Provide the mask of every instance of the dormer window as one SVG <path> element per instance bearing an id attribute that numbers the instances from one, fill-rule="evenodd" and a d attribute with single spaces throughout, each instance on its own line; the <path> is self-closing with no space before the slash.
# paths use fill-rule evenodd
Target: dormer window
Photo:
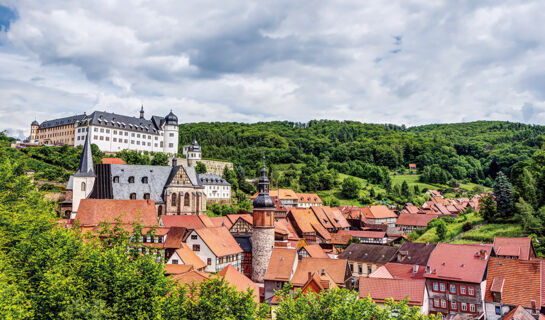
<path id="1" fill-rule="evenodd" d="M 134 176 L 130 176 L 128 179 L 128 183 L 134 183 L 135 181 L 135 180 Z"/>
<path id="2" fill-rule="evenodd" d="M 150 193 L 144 193 L 144 197 L 142 197 L 146 200 L 149 200 L 150 198 Z"/>
<path id="3" fill-rule="evenodd" d="M 115 183 L 119 183 L 119 176 L 114 176 L 113 181 Z"/>
<path id="4" fill-rule="evenodd" d="M 130 199 L 133 200 L 137 199 L 136 198 L 136 193 L 131 193 L 130 195 Z"/>
<path id="5" fill-rule="evenodd" d="M 148 177 L 142 177 L 141 181 L 142 181 L 143 184 L 147 184 L 148 182 Z"/>

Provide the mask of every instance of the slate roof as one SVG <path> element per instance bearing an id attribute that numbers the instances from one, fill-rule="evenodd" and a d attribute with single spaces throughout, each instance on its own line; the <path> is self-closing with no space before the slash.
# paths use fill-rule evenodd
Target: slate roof
<path id="1" fill-rule="evenodd" d="M 230 186 L 230 183 L 229 183 L 224 179 L 218 175 L 212 174 L 197 174 L 197 178 L 199 182 L 199 184 L 204 185 L 213 185 Z"/>
<path id="2" fill-rule="evenodd" d="M 74 176 L 79 177 L 93 177 L 95 176 L 93 160 L 89 133 L 88 133 L 85 138 L 84 146 L 83 149 L 79 164 L 78 169 Z"/>
<path id="3" fill-rule="evenodd" d="M 426 266 L 430 256 L 436 246 L 435 244 L 417 243 L 406 241 L 402 245 L 398 250 L 397 255 L 394 256 L 391 261 L 397 263 Z"/>
<path id="4" fill-rule="evenodd" d="M 39 125 L 39 129 L 53 128 L 54 127 L 68 125 L 73 124 L 77 121 L 83 119 L 85 115 L 81 114 L 82 115 L 78 115 L 61 118 L 50 120 L 48 120 L 43 122 Z"/>
<path id="5" fill-rule="evenodd" d="M 116 218 L 120 218 L 122 223 L 132 225 L 133 222 L 140 220 L 142 225 L 148 227 L 155 226 L 158 224 L 154 201 L 148 200 L 123 200 L 101 199 L 83 199 L 80 203 L 76 218 L 80 222 L 82 226 L 96 226 L 103 222 L 114 223 Z"/>
<path id="6" fill-rule="evenodd" d="M 112 128 L 118 128 L 129 131 L 140 132 L 157 135 L 159 134 L 159 130 L 162 130 L 162 126 L 164 122 L 164 118 L 155 116 L 151 120 L 143 119 L 139 117 L 134 117 L 99 111 L 95 111 L 89 115 L 80 119 L 81 122 L 85 122 L 89 121 L 90 125 Z"/>
<path id="7" fill-rule="evenodd" d="M 347 260 L 339 258 L 340 259 L 318 258 L 303 258 L 298 264 L 297 268 L 291 280 L 293 285 L 297 287 L 302 287 L 308 280 L 308 274 L 315 272 L 321 273 L 322 270 L 328 273 L 337 285 L 344 287 L 347 274 L 347 268 L 348 264 Z"/>
<path id="8" fill-rule="evenodd" d="M 252 247 L 251 238 L 249 237 L 236 237 L 236 236 L 234 237 L 239 246 L 241 247 L 244 252 L 252 252 Z"/>
<path id="9" fill-rule="evenodd" d="M 113 164 L 110 165 L 111 175 L 110 179 L 112 187 L 114 199 L 130 199 L 130 193 L 136 193 L 136 199 L 143 199 L 144 193 L 150 193 L 150 199 L 158 203 L 164 203 L 163 197 L 163 190 L 167 184 L 167 180 L 173 168 L 169 166 L 134 165 L 125 165 Z M 117 176 L 119 177 L 119 183 L 113 183 L 112 179 Z M 143 183 L 142 180 L 143 176 L 148 178 L 148 183 Z M 135 178 L 133 183 L 129 183 L 128 181 L 131 176 Z"/>
<path id="10" fill-rule="evenodd" d="M 543 280 L 541 280 L 543 264 L 542 260 L 534 260 L 526 261 L 511 259 L 491 257 L 488 266 L 487 286 L 484 301 L 493 302 L 492 291 L 502 292 L 502 304 L 510 305 L 514 306 L 521 305 L 527 308 L 531 308 L 531 301 L 535 300 L 538 309 L 543 305 L 541 284 Z"/>
<path id="11" fill-rule="evenodd" d="M 412 306 L 416 305 L 422 307 L 424 299 L 425 280 L 389 279 L 360 277 L 359 288 L 359 292 L 360 298 L 366 297 L 370 295 L 374 302 L 383 303 L 388 298 L 392 298 L 396 301 L 400 301 L 408 298 L 408 304 Z"/>
<path id="12" fill-rule="evenodd" d="M 390 261 L 397 251 L 397 249 L 393 247 L 382 245 L 366 244 L 362 244 L 352 243 L 337 257 L 340 259 L 346 259 L 354 261 L 371 262 L 385 264 Z"/>
<path id="13" fill-rule="evenodd" d="M 480 283 L 483 281 L 492 247 L 491 245 L 479 244 L 459 244 L 439 243 L 430 255 L 427 266 L 429 266 L 430 273 L 425 274 L 425 278 L 440 279 L 446 279 L 472 283 Z M 485 258 L 479 257 L 482 249 L 485 254 Z"/>
<path id="14" fill-rule="evenodd" d="M 289 248 L 285 248 L 275 247 L 272 252 L 266 272 L 264 279 L 266 280 L 285 281 L 289 281 L 291 277 L 292 268 L 294 263 L 297 258 L 297 253 L 295 249 Z"/>

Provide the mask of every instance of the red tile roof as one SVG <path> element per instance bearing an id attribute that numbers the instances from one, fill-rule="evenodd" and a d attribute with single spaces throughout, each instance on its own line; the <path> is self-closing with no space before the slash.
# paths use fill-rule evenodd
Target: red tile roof
<path id="1" fill-rule="evenodd" d="M 206 267 L 206 263 L 205 263 L 189 248 L 187 244 L 183 243 L 181 247 L 175 251 L 178 256 L 180 257 L 184 264 L 188 265 L 192 265 L 196 270 Z"/>
<path id="2" fill-rule="evenodd" d="M 119 164 L 126 165 L 127 163 L 123 160 L 120 158 L 102 158 L 102 164 Z"/>
<path id="3" fill-rule="evenodd" d="M 194 230 L 216 256 L 220 257 L 235 254 L 242 253 L 243 251 L 229 231 L 224 227 L 215 227 L 211 228 L 202 228 Z"/>
<path id="4" fill-rule="evenodd" d="M 329 258 L 329 257 L 318 244 L 313 244 L 311 245 L 307 245 L 303 247 L 308 253 L 312 258 Z"/>
<path id="5" fill-rule="evenodd" d="M 499 256 L 511 256 L 516 257 L 521 260 L 528 260 L 532 257 L 535 257 L 533 250 L 531 239 L 530 237 L 522 238 L 515 238 L 495 237 L 493 247 L 495 254 Z"/>
<path id="6" fill-rule="evenodd" d="M 519 305 L 504 316 L 500 319 L 505 320 L 535 320 L 535 318 L 525 309 L 521 306 Z M 542 319 L 543 315 L 539 314 L 539 319 Z"/>
<path id="7" fill-rule="evenodd" d="M 397 216 L 394 212 L 384 205 L 379 205 L 377 206 L 370 206 L 363 208 L 362 212 L 366 218 L 380 219 L 389 218 L 396 218 Z"/>
<path id="8" fill-rule="evenodd" d="M 82 226 L 96 226 L 102 222 L 111 223 L 116 223 L 116 218 L 120 218 L 122 224 L 132 224 L 138 221 L 144 226 L 149 227 L 158 225 L 157 215 L 154 201 L 150 200 L 125 200 L 103 199 L 83 199 L 80 203 L 76 216 L 76 220 L 79 220 Z"/>
<path id="9" fill-rule="evenodd" d="M 178 282 L 178 283 L 182 285 L 191 284 L 197 284 L 202 282 L 208 279 L 211 275 L 210 273 L 202 272 L 195 270 L 193 270 L 188 272 L 181 274 L 173 276 L 172 279 Z"/>
<path id="10" fill-rule="evenodd" d="M 338 234 L 346 234 L 352 236 L 350 237 L 365 238 L 376 238 L 374 239 L 382 238 L 386 237 L 386 232 L 382 231 L 368 231 L 348 230 L 340 230 L 339 229 Z"/>
<path id="11" fill-rule="evenodd" d="M 202 220 L 198 216 L 194 215 L 181 215 L 171 216 L 163 215 L 160 219 L 165 227 L 183 227 L 189 229 L 193 229 L 204 228 L 205 226 Z"/>
<path id="12" fill-rule="evenodd" d="M 369 277 L 380 278 L 405 279 L 424 279 L 425 267 L 416 265 L 404 264 L 390 262 L 375 270 Z"/>
<path id="13" fill-rule="evenodd" d="M 252 225 L 253 225 L 253 216 L 250 214 L 232 214 L 226 216 L 232 224 L 236 224 L 234 223 L 240 218 L 244 219 L 246 221 Z"/>
<path id="14" fill-rule="evenodd" d="M 247 277 L 238 271 L 236 268 L 229 264 L 225 268 L 218 272 L 218 276 L 222 277 L 230 284 L 235 287 L 237 291 L 244 292 L 251 288 L 254 298 L 254 302 L 259 302 L 259 289 L 258 285 L 253 282 Z"/>
<path id="15" fill-rule="evenodd" d="M 182 245 L 183 238 L 186 233 L 187 229 L 186 229 L 182 227 L 170 227 L 172 228 L 168 228 L 167 236 L 165 241 L 164 244 L 164 248 L 180 248 Z"/>
<path id="16" fill-rule="evenodd" d="M 381 303 L 385 302 L 385 299 L 392 298 L 396 301 L 400 301 L 408 298 L 408 304 L 412 306 L 423 306 L 425 284 L 425 280 L 389 279 L 360 277 L 359 290 L 359 294 L 361 298 L 369 296 L 376 302 Z"/>
<path id="17" fill-rule="evenodd" d="M 429 257 L 428 264 L 430 272 L 425 274 L 425 278 L 445 279 L 473 283 L 481 283 L 485 274 L 488 261 L 492 249 L 492 245 L 478 244 L 457 244 L 439 243 Z M 480 257 L 481 249 L 484 254 L 484 258 Z"/>
<path id="18" fill-rule="evenodd" d="M 290 212 L 294 219 L 295 223 L 302 233 L 317 233 L 321 237 L 326 240 L 330 240 L 331 236 L 327 230 L 322 226 L 313 213 L 311 209 L 306 208 L 304 209 L 291 209 Z"/>
<path id="19" fill-rule="evenodd" d="M 301 203 L 321 204 L 322 202 L 321 198 L 316 194 L 314 193 L 296 193 L 296 194 L 298 198 L 298 202 Z"/>
<path id="20" fill-rule="evenodd" d="M 330 242 L 331 244 L 340 245 L 346 245 L 348 242 L 352 237 L 350 234 L 344 234 L 334 233 L 330 235 L 332 236 L 332 238 Z"/>
<path id="21" fill-rule="evenodd" d="M 264 279 L 267 280 L 285 281 L 289 281 L 291 276 L 294 263 L 297 258 L 297 254 L 295 249 L 287 248 L 281 248 L 275 247 L 272 252 L 266 272 Z"/>
<path id="22" fill-rule="evenodd" d="M 318 272 L 321 274 L 322 269 L 330 275 L 337 285 L 344 287 L 344 283 L 347 271 L 347 260 L 343 259 L 315 258 L 303 258 L 298 264 L 296 271 L 291 281 L 294 286 L 301 287 L 307 282 L 309 273 Z"/>
<path id="23" fill-rule="evenodd" d="M 190 271 L 194 269 L 192 265 L 174 264 L 166 264 L 164 265 L 165 273 L 168 275 L 182 274 Z"/>
<path id="24" fill-rule="evenodd" d="M 232 227 L 233 223 L 225 216 L 220 216 L 222 217 L 211 217 L 209 218 L 212 223 L 215 227 L 219 227 L 224 226 L 229 229 Z"/>
<path id="25" fill-rule="evenodd" d="M 438 215 L 415 214 L 409 214 L 403 213 L 401 214 L 400 214 L 396 222 L 397 227 L 398 226 L 407 226 L 422 227 L 426 227 L 430 221 L 438 217 L 436 216 Z"/>
<path id="26" fill-rule="evenodd" d="M 317 207 L 312 207 L 310 208 L 311 210 L 314 214 L 323 227 L 327 229 L 333 229 L 335 228 L 333 224 L 332 224 L 324 211 L 321 207 L 315 206 Z"/>
<path id="27" fill-rule="evenodd" d="M 502 292 L 502 304 L 511 305 L 521 305 L 530 309 L 532 300 L 536 301 L 538 309 L 543 305 L 542 298 L 542 285 L 543 279 L 541 279 L 543 266 L 542 260 L 531 260 L 527 261 L 503 258 L 491 257 L 488 265 L 487 288 L 485 295 L 485 301 L 493 302 L 492 292 Z"/>

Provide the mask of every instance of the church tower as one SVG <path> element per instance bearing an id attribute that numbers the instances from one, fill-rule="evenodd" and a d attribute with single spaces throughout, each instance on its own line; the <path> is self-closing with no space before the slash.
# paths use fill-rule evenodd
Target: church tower
<path id="1" fill-rule="evenodd" d="M 176 115 L 171 110 L 169 114 L 165 117 L 164 132 L 164 139 L 163 152 L 167 154 L 176 156 L 178 153 L 178 133 L 179 135 L 178 119 Z"/>
<path id="2" fill-rule="evenodd" d="M 263 159 L 263 166 L 261 170 L 261 176 L 258 185 L 258 195 L 253 202 L 253 220 L 254 226 L 252 236 L 252 270 L 251 277 L 254 282 L 263 283 L 265 274 L 267 269 L 274 245 L 274 214 L 275 208 L 273 200 L 269 195 L 269 181 L 267 177 L 267 171 L 265 165 L 265 159 Z"/>
<path id="3" fill-rule="evenodd" d="M 78 170 L 73 177 L 73 187 L 72 210 L 72 214 L 71 219 L 75 218 L 79 205 L 80 201 L 87 198 L 91 192 L 93 188 L 96 176 L 95 173 L 91 147 L 89 139 L 90 139 L 90 131 L 88 131 L 84 144 L 84 146 L 79 165 Z"/>
<path id="4" fill-rule="evenodd" d="M 31 124 L 31 131 L 29 139 L 31 144 L 32 143 L 37 142 L 38 138 L 37 133 L 38 135 L 39 124 L 35 119 Z"/>
<path id="5" fill-rule="evenodd" d="M 202 155 L 202 151 L 200 146 L 197 142 L 197 140 L 194 140 L 192 144 L 193 145 L 190 145 L 187 151 L 187 156 L 186 154 L 188 166 L 192 167 L 196 166 L 197 162 L 201 160 Z"/>

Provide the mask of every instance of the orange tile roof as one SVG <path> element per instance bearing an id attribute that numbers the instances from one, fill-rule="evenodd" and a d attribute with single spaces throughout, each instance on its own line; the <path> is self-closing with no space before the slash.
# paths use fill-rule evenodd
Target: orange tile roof
<path id="1" fill-rule="evenodd" d="M 529 260 L 530 258 L 535 256 L 532 245 L 531 238 L 527 237 L 523 238 L 517 238 L 495 237 L 494 240 L 493 249 L 496 255 L 501 256 L 512 256 L 516 257 L 521 260 Z"/>
<path id="2" fill-rule="evenodd" d="M 291 223 L 288 219 L 277 219 L 279 220 L 275 221 L 275 231 L 277 227 L 283 230 L 287 230 L 288 232 L 288 239 L 293 240 L 298 240 L 299 238 L 294 230 L 294 229 Z"/>
<path id="3" fill-rule="evenodd" d="M 259 288 L 257 284 L 253 282 L 247 277 L 241 273 L 235 268 L 229 264 L 225 268 L 218 272 L 218 276 L 223 277 L 227 282 L 235 287 L 237 291 L 245 292 L 249 289 L 253 290 L 254 301 L 259 303 Z"/>
<path id="4" fill-rule="evenodd" d="M 291 209 L 289 213 L 292 215 L 298 228 L 300 229 L 302 233 L 317 233 L 323 238 L 327 240 L 331 240 L 331 235 L 323 227 L 318 221 L 316 217 L 313 213 L 311 209 L 305 208 L 306 209 L 299 208 L 301 209 Z"/>
<path id="5" fill-rule="evenodd" d="M 422 227 L 426 227 L 430 221 L 438 217 L 436 216 L 438 215 L 415 214 L 405 213 L 401 213 L 403 214 L 400 214 L 396 222 L 396 226 L 409 226 Z"/>
<path id="6" fill-rule="evenodd" d="M 224 226 L 229 229 L 232 227 L 233 223 L 225 216 L 220 216 L 222 217 L 211 217 L 209 218 L 210 220 L 216 228 L 217 227 Z"/>
<path id="7" fill-rule="evenodd" d="M 204 228 L 205 226 L 199 216 L 193 215 L 182 215 L 170 216 L 164 215 L 160 217 L 160 219 L 165 227 L 183 227 L 189 229 L 193 229 Z"/>
<path id="8" fill-rule="evenodd" d="M 298 193 L 296 194 L 299 203 L 306 203 L 317 204 L 321 204 L 322 202 L 321 198 L 316 194 L 314 193 Z"/>
<path id="9" fill-rule="evenodd" d="M 348 242 L 352 237 L 352 235 L 348 234 L 338 233 L 335 233 L 331 234 L 332 238 L 330 242 L 331 244 L 342 245 L 346 245 Z"/>
<path id="10" fill-rule="evenodd" d="M 138 221 L 144 226 L 150 227 L 158 225 L 157 215 L 154 201 L 150 200 L 125 200 L 103 199 L 83 199 L 80 203 L 76 216 L 76 220 L 79 220 L 82 226 L 96 226 L 102 222 L 115 223 L 116 218 L 120 218 L 122 224 L 132 224 Z"/>
<path id="11" fill-rule="evenodd" d="M 102 158 L 102 164 L 119 164 L 126 165 L 127 163 L 123 160 L 120 158 Z"/>
<path id="12" fill-rule="evenodd" d="M 330 289 L 338 287 L 335 283 L 331 276 L 325 271 L 323 275 L 317 272 L 314 272 L 303 286 L 301 290 L 304 293 L 311 291 L 315 293 L 318 293 L 326 289 Z"/>
<path id="13" fill-rule="evenodd" d="M 333 224 L 332 224 L 327 216 L 324 211 L 322 207 L 321 207 L 315 206 L 317 207 L 312 207 L 310 208 L 312 212 L 313 212 L 317 219 L 324 228 L 329 229 L 333 229 L 335 228 Z"/>
<path id="14" fill-rule="evenodd" d="M 270 193 L 270 196 L 278 197 L 278 199 L 283 200 L 296 200 L 298 199 L 297 195 L 293 190 L 289 189 L 278 189 L 276 190 L 270 190 L 269 195 Z M 255 199 L 258 195 L 258 192 L 251 197 L 251 199 Z"/>
<path id="15" fill-rule="evenodd" d="M 232 215 L 227 215 L 226 218 L 233 224 L 240 218 L 244 219 L 246 221 L 252 225 L 253 225 L 253 216 L 250 214 L 230 214 Z"/>
<path id="16" fill-rule="evenodd" d="M 425 266 L 415 266 L 408 264 L 404 264 L 389 262 L 381 267 L 376 269 L 369 277 L 380 278 L 403 279 L 424 279 Z M 413 271 L 416 267 L 416 272 Z"/>
<path id="17" fill-rule="evenodd" d="M 165 273 L 168 275 L 182 274 L 190 271 L 194 269 L 192 265 L 172 264 L 166 264 L 164 265 Z"/>
<path id="18" fill-rule="evenodd" d="M 541 277 L 543 266 L 542 260 L 531 260 L 527 261 L 511 259 L 491 257 L 488 265 L 487 288 L 485 295 L 485 301 L 493 302 L 492 291 L 502 291 L 502 304 L 513 305 L 513 306 L 520 305 L 529 308 L 532 300 L 536 301 L 539 309 L 542 305 L 542 289 L 541 285 L 542 281 Z"/>
<path id="19" fill-rule="evenodd" d="M 202 228 L 194 230 L 216 256 L 220 257 L 235 254 L 242 253 L 243 251 L 229 231 L 224 227 L 215 227 L 211 228 Z"/>
<path id="20" fill-rule="evenodd" d="M 207 215 L 198 215 L 199 218 L 205 227 L 213 227 L 215 226 Z"/>
<path id="21" fill-rule="evenodd" d="M 312 258 L 329 258 L 329 257 L 318 244 L 310 244 L 312 245 L 307 245 L 303 247 L 308 253 Z"/>
<path id="22" fill-rule="evenodd" d="M 377 238 L 375 239 L 387 237 L 386 236 L 386 232 L 382 231 L 369 231 L 349 230 L 340 230 L 339 229 L 338 234 L 346 234 L 352 236 L 350 237 L 365 238 Z"/>
<path id="23" fill-rule="evenodd" d="M 272 252 L 266 272 L 264 279 L 267 280 L 285 281 L 289 281 L 291 276 L 292 270 L 294 263 L 297 258 L 297 254 L 295 249 L 287 248 L 281 248 L 275 247 Z"/>
<path id="24" fill-rule="evenodd" d="M 167 248 L 180 248 L 182 245 L 183 238 L 187 231 L 187 229 L 182 227 L 172 227 L 168 229 L 167 237 L 164 243 L 164 247 Z"/>
<path id="25" fill-rule="evenodd" d="M 191 265 L 196 269 L 198 270 L 202 268 L 206 267 L 206 263 L 205 263 L 189 248 L 187 244 L 183 243 L 181 247 L 175 251 L 176 253 L 181 259 L 185 265 Z"/>
<path id="26" fill-rule="evenodd" d="M 505 320 L 535 320 L 535 318 L 525 309 L 521 306 L 519 305 L 504 316 L 500 319 Z M 541 314 L 540 314 L 538 319 L 542 319 L 543 315 Z"/>
<path id="27" fill-rule="evenodd" d="M 366 218 L 382 219 L 387 218 L 396 218 L 397 216 L 394 212 L 384 205 L 379 205 L 377 206 L 370 206 L 363 208 L 362 212 Z"/>
<path id="28" fill-rule="evenodd" d="M 301 287 L 308 281 L 308 273 L 316 272 L 321 273 L 322 269 L 330 275 L 337 285 L 344 287 L 344 282 L 347 275 L 347 260 L 343 259 L 315 258 L 303 258 L 298 264 L 297 268 L 291 280 L 293 285 L 297 287 Z"/>
<path id="29" fill-rule="evenodd" d="M 481 283 L 485 274 L 489 257 L 492 249 L 492 245 L 478 244 L 457 244 L 439 243 L 435 248 L 429 257 L 428 264 L 431 273 L 425 273 L 426 278 L 446 279 L 474 283 Z M 485 254 L 484 260 L 479 256 L 481 249 Z"/>
<path id="30" fill-rule="evenodd" d="M 332 208 L 328 206 L 322 206 L 322 208 L 328 217 L 331 222 L 336 228 L 340 229 L 344 228 L 348 228 L 351 226 L 350 225 L 346 219 L 342 214 L 340 210 L 336 208 Z"/>
<path id="31" fill-rule="evenodd" d="M 171 278 L 176 281 L 180 284 L 182 285 L 191 284 L 197 284 L 202 282 L 208 279 L 211 275 L 211 274 L 205 272 L 201 272 L 196 270 L 193 270 L 182 274 L 176 275 L 175 275 Z"/>
<path id="32" fill-rule="evenodd" d="M 411 280 L 403 279 L 366 278 L 362 276 L 359 281 L 359 294 L 361 298 L 369 296 L 376 302 L 381 303 L 385 302 L 386 299 L 391 298 L 396 301 L 400 301 L 408 298 L 408 304 L 412 306 L 422 306 L 423 304 L 425 287 L 425 280 L 421 279 L 418 280 L 410 279 Z"/>

